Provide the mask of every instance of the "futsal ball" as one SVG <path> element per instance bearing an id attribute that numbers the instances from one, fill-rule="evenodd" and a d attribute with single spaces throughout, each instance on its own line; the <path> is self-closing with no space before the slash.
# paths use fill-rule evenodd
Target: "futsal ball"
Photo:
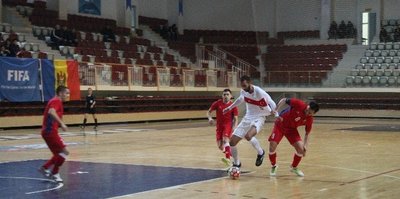
<path id="1" fill-rule="evenodd" d="M 231 179 L 235 180 L 239 179 L 240 175 L 240 169 L 237 167 L 231 167 L 229 171 L 229 175 Z"/>

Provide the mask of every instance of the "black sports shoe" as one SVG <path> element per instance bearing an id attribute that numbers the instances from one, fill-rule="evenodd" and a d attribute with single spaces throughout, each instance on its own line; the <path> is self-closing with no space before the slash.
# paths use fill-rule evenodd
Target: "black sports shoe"
<path id="1" fill-rule="evenodd" d="M 263 154 L 261 155 L 257 155 L 257 158 L 255 164 L 257 167 L 261 165 L 263 163 L 264 155 L 265 157 L 265 152 L 263 149 Z"/>
<path id="2" fill-rule="evenodd" d="M 232 167 L 236 167 L 240 168 L 242 166 L 241 161 L 238 165 L 233 163 Z"/>

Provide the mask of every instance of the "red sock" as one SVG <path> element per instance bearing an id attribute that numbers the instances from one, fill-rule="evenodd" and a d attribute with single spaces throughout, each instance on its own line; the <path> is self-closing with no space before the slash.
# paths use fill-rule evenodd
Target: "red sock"
<path id="1" fill-rule="evenodd" d="M 276 161 L 277 155 L 275 151 L 272 155 L 270 152 L 269 157 L 270 161 L 272 166 L 275 166 L 276 165 Z"/>
<path id="2" fill-rule="evenodd" d="M 52 174 L 57 174 L 59 171 L 59 169 L 64 162 L 65 162 L 65 158 L 60 155 L 57 154 L 56 156 L 56 160 L 52 171 Z"/>
<path id="3" fill-rule="evenodd" d="M 302 158 L 302 156 L 300 156 L 295 153 L 293 158 L 292 167 L 295 168 L 297 167 L 300 162 Z"/>
<path id="4" fill-rule="evenodd" d="M 226 158 L 230 159 L 231 157 L 231 150 L 230 146 L 225 146 L 224 150 L 225 148 L 225 154 Z"/>
<path id="5" fill-rule="evenodd" d="M 49 167 L 55 164 L 56 156 L 57 155 L 53 155 L 53 157 L 46 162 L 43 166 L 43 168 L 48 169 L 49 169 Z"/>

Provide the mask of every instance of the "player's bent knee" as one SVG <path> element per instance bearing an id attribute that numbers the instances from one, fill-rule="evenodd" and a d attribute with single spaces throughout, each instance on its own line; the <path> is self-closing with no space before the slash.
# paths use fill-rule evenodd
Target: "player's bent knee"
<path id="1" fill-rule="evenodd" d="M 270 142 L 269 151 L 271 153 L 275 152 L 277 147 L 277 143 L 275 142 Z"/>

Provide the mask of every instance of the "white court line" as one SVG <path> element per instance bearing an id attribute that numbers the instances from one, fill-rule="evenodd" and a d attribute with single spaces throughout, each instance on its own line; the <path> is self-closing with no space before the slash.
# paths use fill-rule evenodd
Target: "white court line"
<path id="1" fill-rule="evenodd" d="M 134 196 L 136 195 L 149 193 L 155 191 L 168 190 L 180 188 L 184 186 L 188 186 L 200 183 L 211 182 L 226 178 L 228 178 L 228 176 L 223 177 L 215 178 L 211 179 L 202 181 L 200 181 L 189 183 L 178 185 L 167 187 L 161 188 L 145 191 L 135 193 L 131 194 L 123 195 L 109 198 L 112 199 L 122 198 Z M 256 171 L 253 171 L 248 173 L 242 174 L 244 175 L 251 174 L 255 172 Z"/>
<path id="2" fill-rule="evenodd" d="M 54 183 L 54 181 L 49 179 L 39 178 L 22 177 L 6 176 L 0 176 L 0 179 L 11 179 L 26 180 L 30 180 L 43 181 L 50 182 Z M 61 183 L 59 183 L 58 186 L 49 189 L 41 190 L 30 192 L 24 193 L 28 195 L 38 193 L 46 192 L 59 189 L 63 187 L 64 185 Z"/>

